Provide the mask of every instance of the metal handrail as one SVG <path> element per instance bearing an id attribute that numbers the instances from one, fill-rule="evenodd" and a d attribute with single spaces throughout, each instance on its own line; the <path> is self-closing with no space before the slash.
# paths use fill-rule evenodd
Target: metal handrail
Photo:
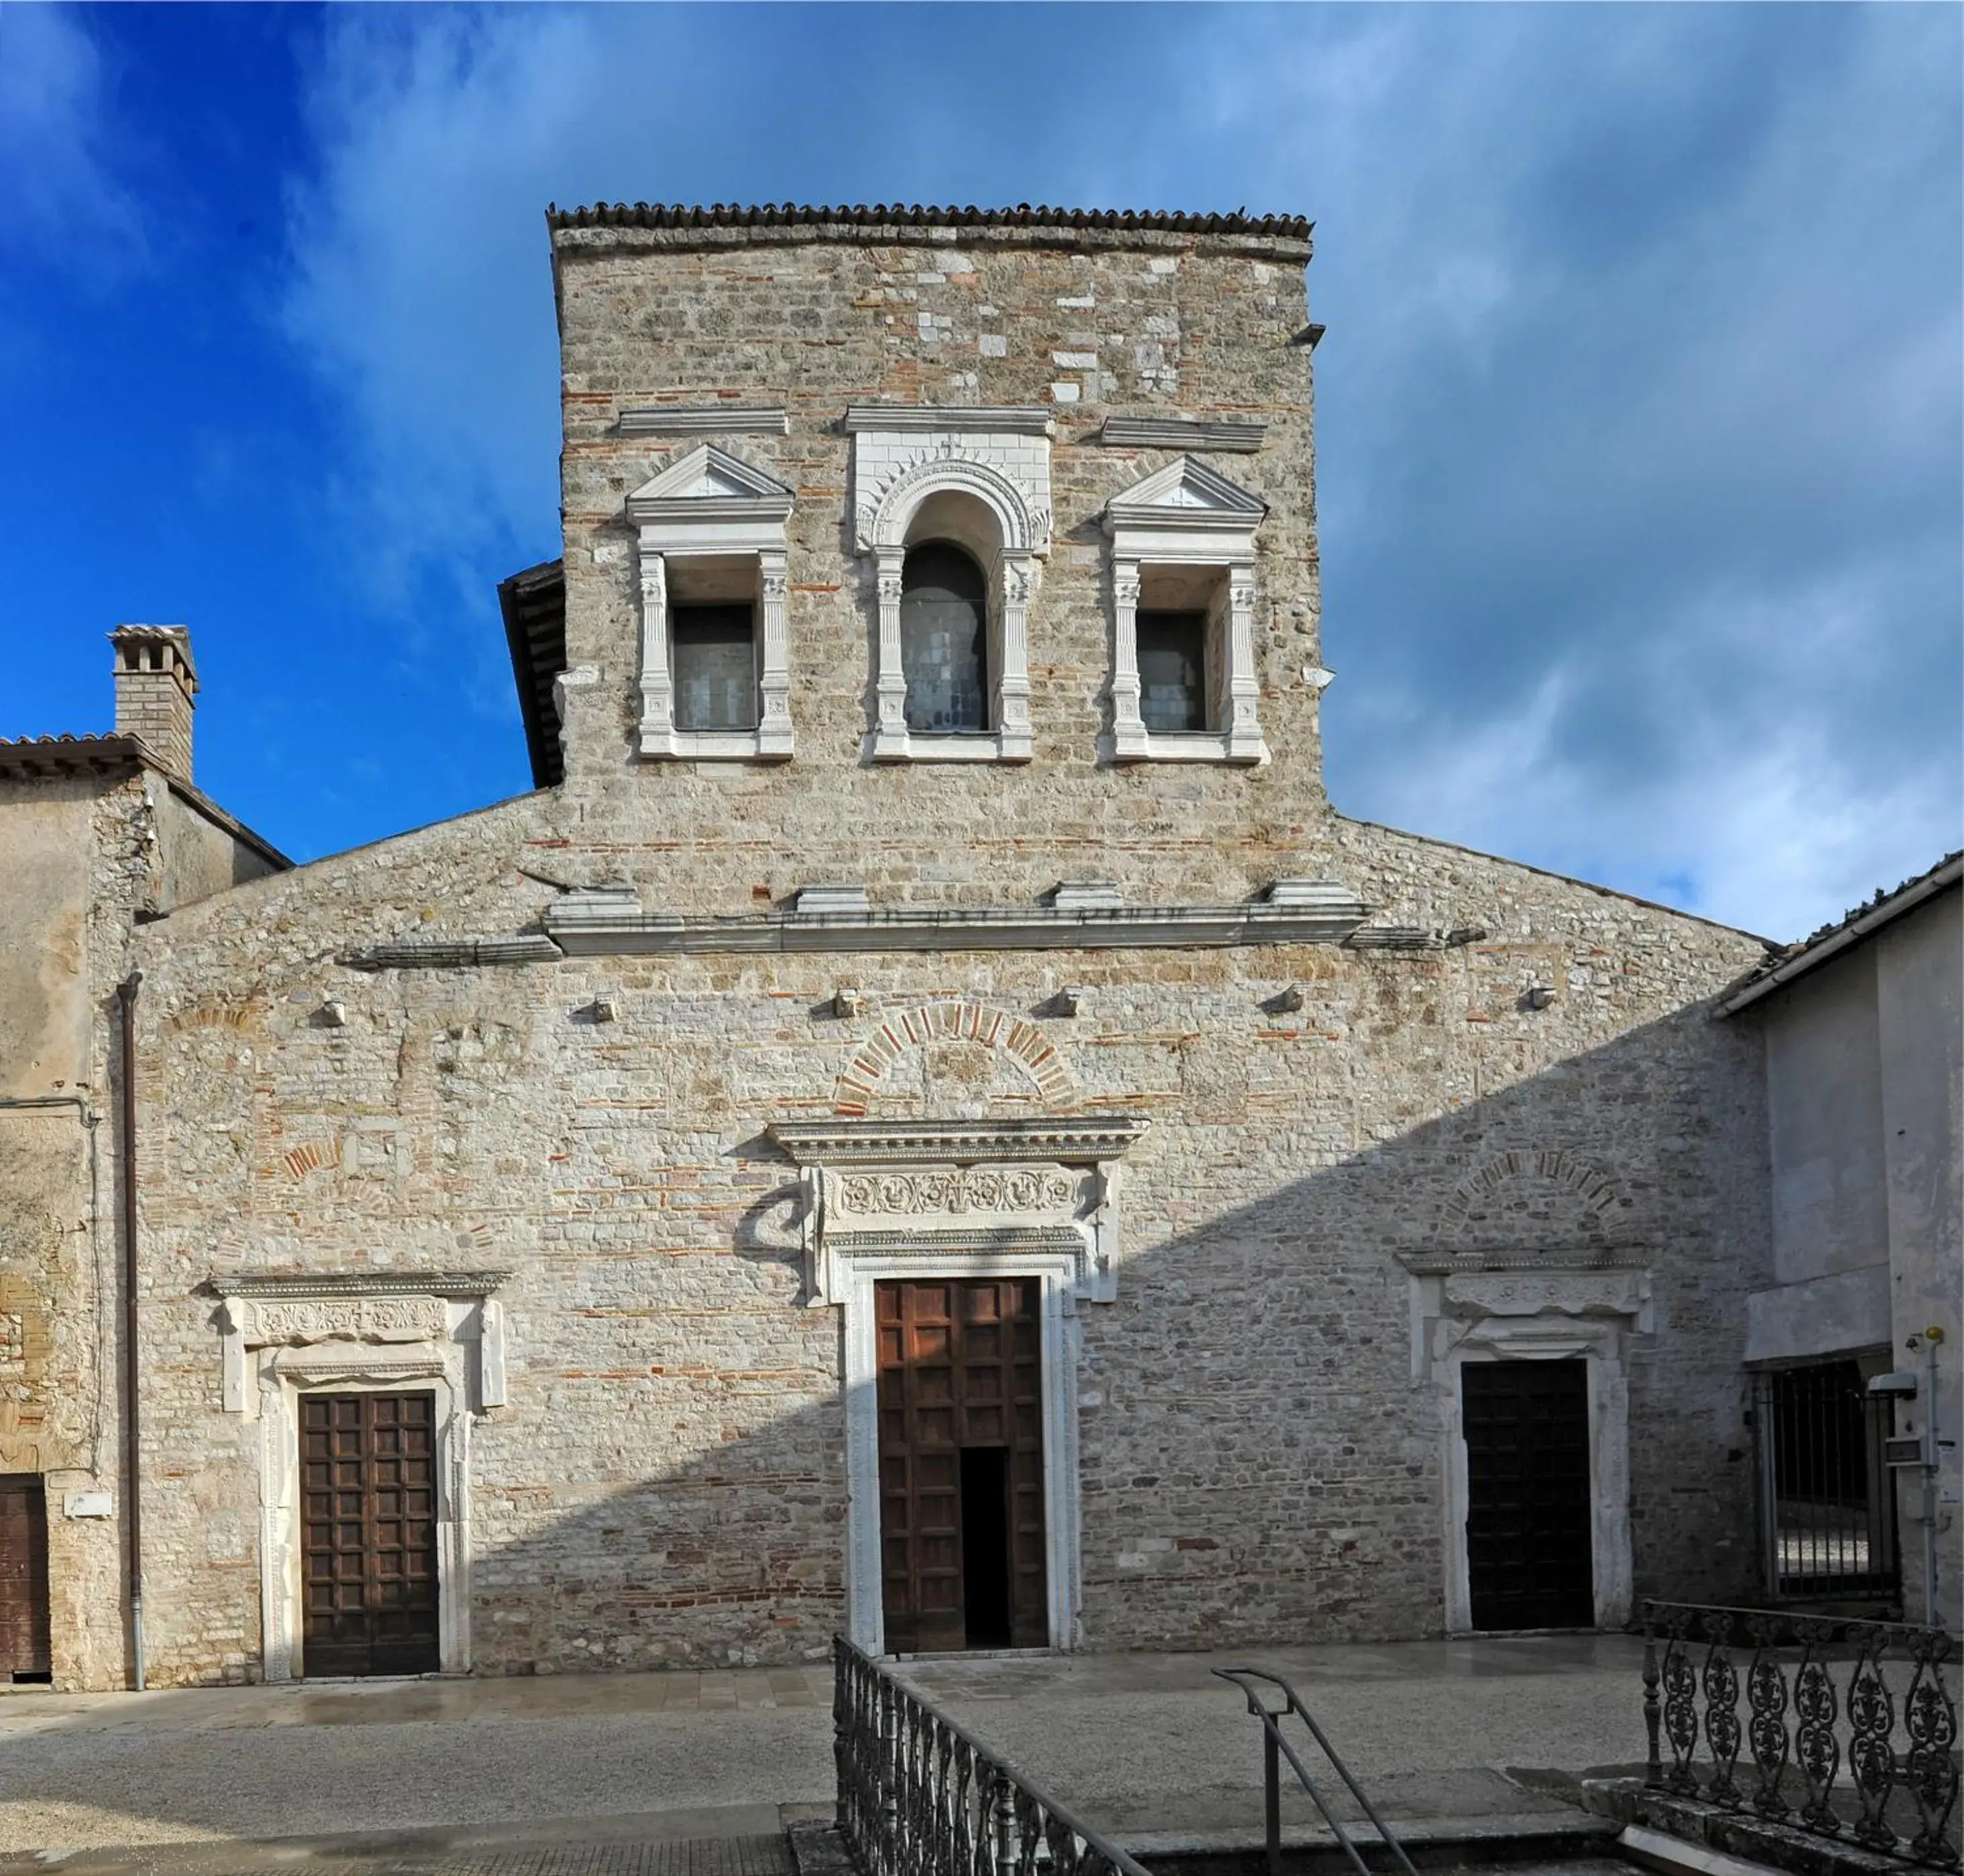
<path id="1" fill-rule="evenodd" d="M 843 1636 L 834 1636 L 837 1826 L 860 1869 L 871 1876 L 970 1876 L 979 1867 L 1021 1872 L 1043 1868 L 1054 1876 L 1151 1876 L 1143 1865 L 1077 1817 L 1013 1765 Z"/>
<path id="2" fill-rule="evenodd" d="M 1249 1712 L 1262 1720 L 1264 1730 L 1264 1779 L 1267 1860 L 1269 1876 L 1281 1876 L 1279 1757 L 1285 1756 L 1298 1778 L 1335 1836 L 1359 1876 L 1370 1876 L 1358 1848 L 1316 1786 L 1297 1753 L 1281 1731 L 1280 1720 L 1292 1714 L 1302 1720 L 1333 1770 L 1359 1805 L 1406 1876 L 1417 1875 L 1401 1843 L 1349 1771 L 1291 1683 L 1279 1676 L 1250 1667 L 1214 1669 L 1211 1672 L 1238 1688 L 1247 1700 Z M 1269 1708 L 1251 1681 L 1280 1688 L 1285 1704 L 1279 1708 Z"/>

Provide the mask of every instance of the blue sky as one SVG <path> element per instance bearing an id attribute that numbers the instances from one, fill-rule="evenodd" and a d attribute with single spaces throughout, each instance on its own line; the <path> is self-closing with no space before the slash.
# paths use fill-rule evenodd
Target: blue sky
<path id="1" fill-rule="evenodd" d="M 553 200 L 1019 201 L 1305 213 L 1317 223 L 1311 307 L 1330 331 L 1317 358 L 1329 786 L 1340 808 L 1586 876 L 1779 936 L 1796 935 L 1959 844 L 1964 569 L 1962 11 L 1952 6 L 1118 8 L 59 8 L 0 5 L 0 734 L 108 726 L 108 629 L 120 620 L 190 624 L 201 672 L 197 778 L 222 802 L 303 858 L 518 792 L 529 782 L 493 592 L 499 577 L 557 551 L 556 361 L 544 207 Z"/>

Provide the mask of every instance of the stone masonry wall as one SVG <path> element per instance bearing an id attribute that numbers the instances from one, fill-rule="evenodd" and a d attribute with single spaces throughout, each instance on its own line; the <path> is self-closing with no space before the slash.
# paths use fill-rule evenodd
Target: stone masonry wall
<path id="1" fill-rule="evenodd" d="M 845 1510 L 838 1315 L 802 1305 L 791 1169 L 763 1137 L 771 1121 L 829 1115 L 855 1054 L 895 1012 L 961 1000 L 1036 1022 L 1064 1069 L 1061 1089 L 1040 1089 L 1012 1052 L 950 1037 L 901 1052 L 872 1094 L 874 1116 L 1128 1111 L 1154 1122 L 1128 1163 L 1118 1300 L 1079 1310 L 1085 1640 L 1099 1648 L 1436 1633 L 1444 1618 L 1442 1407 L 1414 1374 L 1409 1254 L 1468 1246 L 1558 1256 L 1613 1244 L 1654 1271 L 1656 1332 L 1631 1374 L 1632 1493 L 1638 1591 L 1734 1595 L 1750 1572 L 1751 1499 L 1738 1363 L 1745 1291 L 1765 1278 L 1763 1110 L 1757 1050 L 1703 1003 L 1760 955 L 1746 936 L 1513 864 L 1335 816 L 1322 797 L 1314 725 L 1317 580 L 1301 243 L 1082 236 L 1075 248 L 984 229 L 954 239 L 596 232 L 556 239 L 566 380 L 566 785 L 214 896 L 140 932 L 146 1544 L 152 1674 L 161 1681 L 251 1678 L 259 1672 L 258 1425 L 223 1410 L 212 1275 L 245 1270 L 507 1268 L 508 1397 L 473 1432 L 473 1657 L 484 1672 L 811 1657 L 841 1620 Z M 846 403 L 876 399 L 1054 406 L 1055 546 L 1030 604 L 1032 763 L 862 767 L 873 598 L 851 544 Z M 1237 902 L 1279 877 L 1339 880 L 1391 922 L 1489 934 L 1450 951 L 1364 952 L 1331 948 L 573 958 L 550 964 L 362 973 L 336 960 L 350 946 L 532 930 L 560 887 L 627 879 L 652 909 L 749 913 L 817 881 L 861 880 L 876 906 L 1027 903 L 1058 879 L 1112 879 L 1133 904 Z M 790 763 L 637 763 L 631 752 L 639 618 L 624 494 L 695 444 L 620 437 L 622 407 L 719 399 L 788 406 L 790 435 L 730 438 L 724 446 L 792 485 L 789 629 L 797 755 Z M 1090 441 L 1111 410 L 1267 421 L 1264 449 L 1211 461 L 1272 505 L 1257 537 L 1256 654 L 1269 765 L 1099 767 L 1112 603 L 1098 510 L 1170 455 Z M 1041 1013 L 1064 984 L 1087 986 L 1077 1017 Z M 840 984 L 864 991 L 861 1014 L 831 1013 Z M 1299 983 L 1299 1012 L 1261 1007 Z"/>
<path id="2" fill-rule="evenodd" d="M 1745 1291 L 1765 1268 L 1758 1063 L 1749 1040 L 1685 1001 L 1734 977 L 1757 948 L 1731 933 L 1521 868 L 1352 823 L 1330 823 L 1318 862 L 1391 895 L 1392 912 L 1441 905 L 1491 925 L 1488 942 L 1420 957 L 1305 946 L 1240 950 L 820 957 L 599 958 L 471 970 L 357 973 L 333 954 L 452 906 L 506 930 L 550 895 L 525 876 L 566 849 L 551 798 L 536 797 L 224 894 L 142 932 L 148 1560 L 152 1672 L 159 1679 L 249 1676 L 257 1655 L 257 1427 L 219 1409 L 219 1346 L 204 1279 L 237 1268 L 505 1268 L 510 1397 L 474 1436 L 475 1659 L 481 1672 L 783 1658 L 819 1650 L 839 1615 L 844 1507 L 835 1313 L 801 1307 L 790 1169 L 760 1137 L 769 1121 L 830 1114 L 838 1079 L 883 1015 L 955 998 L 1035 1018 L 1067 1068 L 1064 1095 L 1045 1098 L 1009 1051 L 948 1041 L 904 1054 L 874 1092 L 875 1114 L 1124 1109 L 1155 1122 L 1127 1168 L 1128 1252 L 1116 1304 L 1081 1311 L 1086 1634 L 1099 1647 L 1428 1633 L 1442 1620 L 1439 1408 L 1411 1379 L 1408 1281 L 1394 1254 L 1454 1243 L 1598 1249 L 1599 1221 L 1492 1169 L 1557 1153 L 1613 1185 L 1616 1242 L 1641 1248 L 1658 1274 L 1655 1354 L 1632 1375 L 1632 1493 L 1639 1590 L 1733 1594 L 1749 1573 L 1750 1495 L 1737 1362 Z M 1064 982 L 1090 986 L 1080 1018 L 1037 1014 Z M 1308 988 L 1304 1011 L 1277 1018 L 1258 1006 L 1291 981 Z M 850 980 L 869 999 L 858 1018 L 829 1014 L 832 989 Z M 585 1013 L 600 992 L 619 1000 L 620 1021 L 600 1026 Z M 1555 983 L 1551 1009 L 1521 1008 L 1523 989 Z M 329 995 L 345 1003 L 345 1028 L 313 1020 Z"/>
<path id="3" fill-rule="evenodd" d="M 745 911 L 815 878 L 851 877 L 914 903 L 970 901 L 980 880 L 1003 903 L 1030 900 L 1060 877 L 1115 877 L 1140 900 L 1240 896 L 1266 853 L 1286 850 L 1322 800 L 1314 685 L 1319 598 L 1308 349 L 1291 342 L 1305 322 L 1302 241 L 1080 235 L 1076 248 L 1046 244 L 1026 230 L 962 230 L 961 240 L 839 241 L 798 229 L 784 239 L 578 230 L 556 237 L 564 383 L 563 498 L 569 665 L 566 790 L 604 816 L 631 803 L 638 832 L 606 861 L 650 890 L 701 910 Z M 1054 542 L 1029 603 L 1032 760 L 1028 765 L 862 765 L 876 605 L 871 562 L 852 553 L 849 402 L 1043 405 L 1055 414 L 1050 460 Z M 620 436 L 620 411 L 655 402 L 717 402 L 784 405 L 790 433 L 711 439 L 797 491 L 789 521 L 787 614 L 796 758 L 784 765 L 632 762 L 640 602 L 625 495 L 702 439 Z M 1099 766 L 1095 746 L 1108 725 L 1112 598 L 1103 505 L 1179 452 L 1106 446 L 1095 439 L 1110 413 L 1255 420 L 1269 426 L 1261 451 L 1207 460 L 1271 505 L 1257 534 L 1256 659 L 1271 763 L 1253 772 L 1207 765 Z"/>

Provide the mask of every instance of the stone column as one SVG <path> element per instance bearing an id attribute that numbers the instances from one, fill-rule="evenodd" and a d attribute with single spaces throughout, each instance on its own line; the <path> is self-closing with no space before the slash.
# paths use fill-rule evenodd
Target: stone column
<path id="1" fill-rule="evenodd" d="M 872 753 L 875 759 L 900 759 L 909 753 L 905 710 L 906 685 L 902 661 L 900 621 L 904 550 L 898 547 L 881 547 L 877 556 L 878 635 L 875 678 L 876 720 Z"/>
<path id="2" fill-rule="evenodd" d="M 1141 685 L 1138 665 L 1136 616 L 1140 585 L 1139 563 L 1131 560 L 1118 560 L 1113 564 L 1114 621 L 1112 692 L 1114 758 L 1121 761 L 1144 758 L 1147 753 L 1147 733 L 1140 712 Z"/>
<path id="3" fill-rule="evenodd" d="M 672 679 L 669 655 L 664 556 L 647 544 L 644 537 L 639 555 L 642 614 L 639 746 L 642 756 L 668 755 L 675 753 Z"/>
<path id="4" fill-rule="evenodd" d="M 786 621 L 787 556 L 783 551 L 765 551 L 759 554 L 759 629 L 761 641 L 760 708 L 757 750 L 759 755 L 787 758 L 793 754 L 793 733 L 788 704 L 789 680 Z"/>
<path id="5" fill-rule="evenodd" d="M 1000 672 L 996 687 L 998 755 L 1007 759 L 1029 760 L 1032 754 L 1032 738 L 1029 718 L 1027 633 L 1027 606 L 1032 581 L 1032 559 L 1026 554 L 1006 554 L 1003 556 Z"/>
<path id="6" fill-rule="evenodd" d="M 1241 563 L 1230 568 L 1227 619 L 1228 687 L 1226 719 L 1226 753 L 1229 759 L 1257 762 L 1266 758 L 1267 752 L 1257 718 L 1259 685 L 1253 669 L 1252 631 L 1254 592 L 1252 565 Z"/>

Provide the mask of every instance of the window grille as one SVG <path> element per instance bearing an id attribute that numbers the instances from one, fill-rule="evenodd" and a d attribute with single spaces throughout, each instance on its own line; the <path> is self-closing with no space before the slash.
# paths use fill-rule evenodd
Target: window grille
<path id="1" fill-rule="evenodd" d="M 1766 1587 L 1776 1597 L 1802 1601 L 1834 1598 L 1893 1599 L 1899 1592 L 1894 1476 L 1882 1463 L 1882 1442 L 1889 1431 L 1887 1399 L 1867 1396 L 1858 1362 L 1845 1359 L 1757 1372 L 1752 1376 Z"/>

